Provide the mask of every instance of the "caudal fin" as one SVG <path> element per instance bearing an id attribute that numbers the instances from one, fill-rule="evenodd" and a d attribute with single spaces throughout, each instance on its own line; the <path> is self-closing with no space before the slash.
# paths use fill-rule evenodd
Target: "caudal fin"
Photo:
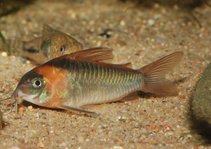
<path id="1" fill-rule="evenodd" d="M 160 59 L 146 66 L 145 66 L 138 70 L 139 71 L 143 73 L 145 80 L 145 86 L 141 88 L 141 91 L 147 92 L 160 94 L 168 96 L 174 96 L 178 95 L 178 90 L 172 82 L 166 79 L 165 80 L 165 75 L 167 72 L 175 67 L 181 59 L 183 55 L 183 52 L 175 52 Z"/>

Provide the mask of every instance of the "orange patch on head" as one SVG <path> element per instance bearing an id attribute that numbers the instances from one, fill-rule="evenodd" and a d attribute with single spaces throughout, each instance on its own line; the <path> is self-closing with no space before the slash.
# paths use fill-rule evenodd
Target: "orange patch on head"
<path id="1" fill-rule="evenodd" d="M 35 71 L 35 72 L 43 75 L 44 79 L 47 79 L 50 83 L 54 83 L 56 81 L 61 79 L 65 79 L 65 76 L 66 70 L 52 66 L 47 65 L 44 65 L 40 66 L 34 69 L 33 71 Z"/>
<path id="2" fill-rule="evenodd" d="M 59 98 L 58 89 L 62 91 L 61 92 L 66 88 L 68 81 L 67 79 L 66 81 L 66 76 L 67 70 L 60 68 L 59 68 L 52 66 L 47 65 L 43 65 L 38 67 L 33 70 L 35 72 L 43 75 L 43 79 L 45 86 L 45 87 L 50 93 L 51 99 L 49 100 L 45 103 L 39 104 L 46 107 L 55 108 L 56 108 L 64 102 L 64 99 Z"/>

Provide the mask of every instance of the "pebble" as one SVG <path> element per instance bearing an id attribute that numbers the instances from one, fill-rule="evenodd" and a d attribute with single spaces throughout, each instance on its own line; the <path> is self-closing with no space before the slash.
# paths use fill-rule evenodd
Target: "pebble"
<path id="1" fill-rule="evenodd" d="M 19 112 L 24 112 L 24 108 L 22 107 L 20 107 L 19 110 Z"/>
<path id="2" fill-rule="evenodd" d="M 0 88 L 0 92 L 2 93 L 6 90 L 4 88 Z"/>
<path id="3" fill-rule="evenodd" d="M 28 106 L 29 111 L 30 110 L 33 109 L 33 106 Z"/>
<path id="4" fill-rule="evenodd" d="M 82 136 L 78 136 L 78 142 L 80 143 L 84 142 L 84 138 Z"/>
<path id="5" fill-rule="evenodd" d="M 126 121 L 126 117 L 120 117 L 119 115 L 118 120 L 118 121 L 125 122 Z"/>
<path id="6" fill-rule="evenodd" d="M 152 26 L 153 24 L 154 26 L 155 22 L 153 19 L 149 19 L 147 23 L 148 23 L 148 25 Z"/>
<path id="7" fill-rule="evenodd" d="M 156 19 L 160 19 L 161 17 L 161 15 L 160 14 L 157 14 L 152 18 Z"/>
<path id="8" fill-rule="evenodd" d="M 125 26 L 125 21 L 121 20 L 120 24 L 121 26 Z"/>
<path id="9" fill-rule="evenodd" d="M 26 63 L 29 64 L 32 62 L 28 60 L 27 59 Z"/>
<path id="10" fill-rule="evenodd" d="M 160 44 L 166 41 L 167 40 L 161 37 L 157 37 L 155 40 L 156 44 Z"/>
<path id="11" fill-rule="evenodd" d="M 8 56 L 6 52 L 2 52 L 1 55 L 1 56 L 6 57 Z"/>
<path id="12" fill-rule="evenodd" d="M 33 115 L 35 116 L 33 117 L 39 118 L 39 114 L 37 113 Z"/>
<path id="13" fill-rule="evenodd" d="M 114 146 L 110 149 L 123 149 L 123 147 L 119 146 Z"/>
<path id="14" fill-rule="evenodd" d="M 42 148 L 46 147 L 45 146 L 42 142 L 40 142 L 36 145 Z"/>
<path id="15" fill-rule="evenodd" d="M 25 19 L 21 21 L 22 24 L 26 24 L 27 22 Z"/>

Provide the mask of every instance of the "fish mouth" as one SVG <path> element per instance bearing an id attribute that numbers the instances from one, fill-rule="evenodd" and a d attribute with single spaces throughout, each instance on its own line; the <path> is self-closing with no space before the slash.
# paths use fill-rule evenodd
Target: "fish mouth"
<path id="1" fill-rule="evenodd" d="M 20 98 L 24 100 L 28 101 L 32 103 L 34 103 L 34 100 L 33 100 L 35 96 L 31 95 L 23 94 L 25 93 L 21 92 L 19 88 L 21 87 L 16 88 L 16 89 L 13 93 L 11 97 L 12 100 L 14 100 L 14 102 L 10 104 L 13 105 L 14 103 L 15 106 L 16 116 L 18 112 L 18 99 L 20 99 Z"/>
<path id="2" fill-rule="evenodd" d="M 18 98 L 22 98 L 24 100 L 28 101 L 32 103 L 34 103 L 34 100 L 33 100 L 35 97 L 35 95 L 29 95 L 25 94 L 20 91 L 18 91 Z"/>
<path id="3" fill-rule="evenodd" d="M 18 99 L 22 99 L 32 103 L 35 103 L 34 99 L 36 96 L 37 95 L 32 95 L 24 94 L 21 90 L 20 91 L 18 87 L 13 93 L 12 95 L 12 99 L 16 100 L 15 101 L 16 103 Z"/>

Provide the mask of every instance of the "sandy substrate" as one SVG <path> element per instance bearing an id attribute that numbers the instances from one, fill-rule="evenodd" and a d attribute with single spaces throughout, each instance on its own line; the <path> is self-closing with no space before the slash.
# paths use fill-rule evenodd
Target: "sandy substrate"
<path id="1" fill-rule="evenodd" d="M 131 101 L 97 105 L 92 111 L 99 113 L 99 117 L 93 118 L 70 113 L 66 111 L 49 109 L 42 108 L 26 102 L 19 106 L 23 112 L 19 112 L 20 119 L 15 119 L 15 113 L 14 108 L 4 106 L 8 101 L 1 102 L 0 106 L 6 126 L 0 132 L 0 148 L 5 149 L 13 147 L 26 148 L 91 148 L 95 149 L 102 148 L 123 149 L 132 148 L 210 148 L 205 146 L 196 144 L 197 140 L 189 133 L 188 124 L 186 117 L 188 106 L 188 102 L 195 84 L 199 77 L 210 61 L 211 23 L 211 8 L 204 5 L 199 8 L 195 8 L 192 13 L 197 17 L 203 27 L 201 29 L 190 15 L 176 6 L 172 8 L 155 5 L 151 8 L 137 7 L 131 7 L 132 3 L 121 3 L 115 0 L 99 1 L 95 0 L 83 1 L 62 1 L 62 2 L 38 0 L 17 12 L 0 18 L 0 29 L 6 38 L 21 38 L 24 40 L 28 40 L 32 39 L 32 35 L 41 36 L 41 30 L 44 22 L 48 24 L 55 29 L 60 30 L 73 36 L 87 48 L 99 46 L 106 46 L 114 49 L 115 63 L 121 63 L 132 62 L 134 70 L 139 68 L 175 51 L 184 51 L 184 56 L 180 64 L 174 69 L 168 73 L 166 77 L 175 83 L 179 90 L 179 96 L 173 97 L 153 96 L 149 94 L 140 96 L 137 100 Z M 28 61 L 19 57 L 0 55 L 0 98 L 10 97 L 20 79 L 24 74 L 35 66 Z M 98 36 L 106 29 L 112 29 L 112 36 L 108 39 L 104 36 Z"/>

